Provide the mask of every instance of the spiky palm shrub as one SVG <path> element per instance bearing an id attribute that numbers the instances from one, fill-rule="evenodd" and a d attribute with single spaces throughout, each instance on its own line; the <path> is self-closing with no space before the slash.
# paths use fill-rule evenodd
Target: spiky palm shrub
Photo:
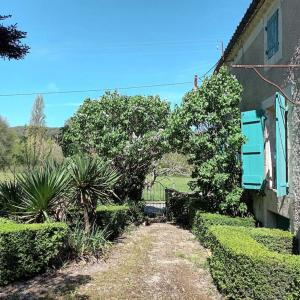
<path id="1" fill-rule="evenodd" d="M 4 182 L 0 182 L 0 212 L 7 214 L 14 210 L 15 210 L 15 206 L 19 205 L 21 200 L 22 195 L 22 191 L 19 184 L 15 181 L 2 181 Z"/>
<path id="2" fill-rule="evenodd" d="M 73 157 L 70 164 L 70 174 L 71 180 L 70 182 L 75 194 L 75 198 L 77 203 L 83 210 L 85 232 L 90 232 L 91 227 L 94 223 L 96 214 L 97 202 L 104 203 L 112 196 L 114 187 L 119 177 L 116 171 L 106 162 L 98 158 L 85 155 L 78 155 Z"/>
<path id="3" fill-rule="evenodd" d="M 21 203 L 17 206 L 17 214 L 28 222 L 42 222 L 49 221 L 53 218 L 57 220 L 58 210 L 62 202 L 66 201 L 65 195 L 68 189 L 69 179 L 69 174 L 66 168 L 51 163 L 47 163 L 42 167 L 38 168 L 33 171 L 27 171 L 17 176 L 17 180 L 22 191 Z"/>

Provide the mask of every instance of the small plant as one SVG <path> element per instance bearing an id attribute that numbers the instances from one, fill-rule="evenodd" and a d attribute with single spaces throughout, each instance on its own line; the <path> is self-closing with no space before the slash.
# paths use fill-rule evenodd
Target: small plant
<path id="1" fill-rule="evenodd" d="M 72 251 L 74 255 L 78 257 L 83 259 L 87 259 L 91 255 L 98 258 L 101 253 L 108 243 L 107 238 L 108 234 L 105 229 L 101 229 L 97 226 L 93 225 L 88 233 L 84 230 L 80 224 L 78 223 L 74 228 L 69 238 L 69 244 Z"/>
<path id="2" fill-rule="evenodd" d="M 144 222 L 144 210 L 145 202 L 143 201 L 137 202 L 137 203 L 133 201 L 128 201 L 128 214 L 130 218 L 130 222 L 135 224 L 138 225 Z"/>

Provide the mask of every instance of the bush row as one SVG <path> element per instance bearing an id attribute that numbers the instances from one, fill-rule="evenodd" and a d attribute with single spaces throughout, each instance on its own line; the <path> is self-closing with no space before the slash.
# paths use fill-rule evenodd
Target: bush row
<path id="1" fill-rule="evenodd" d="M 280 253 L 270 249 L 276 240 L 282 240 L 283 236 L 278 230 L 264 229 L 246 229 L 242 227 L 224 226 L 213 226 L 208 229 L 214 239 L 213 254 L 210 260 L 210 267 L 213 278 L 220 291 L 227 295 L 231 299 L 259 299 L 263 300 L 280 299 L 300 299 L 300 256 Z M 262 237 L 266 246 L 256 240 L 254 237 Z M 284 239 L 288 239 L 287 235 Z"/>
<path id="2" fill-rule="evenodd" d="M 0 217 L 0 225 L 9 224 L 15 224 L 15 222 L 9 219 L 2 217 Z"/>
<path id="3" fill-rule="evenodd" d="M 62 254 L 66 244 L 68 233 L 67 225 L 60 223 L 28 224 L 17 224 L 10 221 L 6 221 L 2 219 L 0 229 L 0 285 L 3 285 L 15 280 L 28 278 L 44 270 L 53 263 Z"/>
<path id="4" fill-rule="evenodd" d="M 102 205 L 97 207 L 96 216 L 96 223 L 101 229 L 105 229 L 108 235 L 108 238 L 113 239 L 120 235 L 124 230 L 126 226 L 130 223 L 131 219 L 130 208 L 126 205 Z"/>
<path id="5" fill-rule="evenodd" d="M 65 256 L 66 250 L 69 250 L 68 238 L 69 234 L 67 225 L 63 223 L 24 224 L 18 224 L 6 218 L 0 218 L 0 285 L 4 285 L 10 282 L 17 280 L 30 278 L 34 275 L 43 271 L 48 267 L 54 264 L 58 260 Z M 102 205 L 97 208 L 96 218 L 97 228 L 105 230 L 109 239 L 113 239 L 122 233 L 125 228 L 131 221 L 132 213 L 129 206 L 109 205 L 106 206 Z"/>
<path id="6" fill-rule="evenodd" d="M 300 299 L 300 256 L 292 255 L 294 237 L 291 233 L 276 229 L 260 228 L 255 228 L 254 218 L 234 218 L 217 214 L 205 213 L 197 212 L 194 219 L 193 232 L 205 247 L 210 247 L 212 251 L 212 255 L 210 258 L 210 267 L 212 276 L 220 291 L 230 299 Z"/>
<path id="7" fill-rule="evenodd" d="M 254 240 L 268 248 L 269 250 L 284 254 L 292 254 L 294 251 L 294 239 L 295 239 L 294 235 L 287 231 L 279 230 L 281 229 L 259 228 L 256 228 L 249 230 L 248 233 Z"/>
<path id="8" fill-rule="evenodd" d="M 192 231 L 202 244 L 204 246 L 208 248 L 212 246 L 212 237 L 209 230 L 208 230 L 210 226 L 215 225 L 223 225 L 238 226 L 251 227 L 255 227 L 255 222 L 254 218 L 250 217 L 244 218 L 239 217 L 235 217 L 235 218 L 223 215 L 210 213 L 203 213 L 198 211 L 195 215 L 193 222 Z"/>

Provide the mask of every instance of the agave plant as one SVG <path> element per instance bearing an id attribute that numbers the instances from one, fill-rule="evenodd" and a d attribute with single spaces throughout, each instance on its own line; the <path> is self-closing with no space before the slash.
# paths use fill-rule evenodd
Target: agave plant
<path id="1" fill-rule="evenodd" d="M 65 201 L 64 197 L 66 193 L 69 182 L 69 175 L 67 169 L 52 163 L 46 163 L 44 166 L 31 171 L 27 171 L 17 176 L 17 180 L 22 190 L 22 196 L 20 205 L 18 207 L 18 214 L 28 222 L 42 222 L 51 220 L 57 213 L 62 201 Z"/>
<path id="2" fill-rule="evenodd" d="M 85 232 L 90 232 L 91 227 L 94 223 L 97 205 L 98 201 L 103 203 L 107 201 L 113 193 L 113 188 L 119 177 L 116 171 L 106 162 L 101 159 L 95 157 L 80 155 L 73 157 L 70 164 L 70 169 L 71 185 L 74 189 L 76 202 L 83 210 Z"/>

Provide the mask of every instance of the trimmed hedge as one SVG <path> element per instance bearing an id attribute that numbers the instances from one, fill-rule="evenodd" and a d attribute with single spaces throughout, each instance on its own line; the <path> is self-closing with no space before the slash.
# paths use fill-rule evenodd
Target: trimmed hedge
<path id="1" fill-rule="evenodd" d="M 108 238 L 113 239 L 120 235 L 124 230 L 126 226 L 130 224 L 130 210 L 129 206 L 125 205 L 102 205 L 97 207 L 96 216 L 96 224 L 101 228 L 106 230 L 108 234 Z"/>
<path id="2" fill-rule="evenodd" d="M 28 224 L 17 224 L 7 222 L 9 223 L 1 223 L 0 230 L 0 285 L 4 285 L 8 283 L 16 280 L 28 278 L 46 269 L 60 254 L 64 248 L 66 239 L 67 239 L 68 229 L 67 225 L 62 223 Z"/>
<path id="3" fill-rule="evenodd" d="M 204 246 L 208 248 L 212 246 L 212 237 L 209 231 L 209 227 L 215 225 L 225 225 L 236 226 L 251 227 L 255 227 L 255 222 L 254 218 L 250 217 L 243 218 L 239 217 L 231 217 L 223 215 L 210 213 L 205 213 L 198 211 L 195 216 L 193 223 L 192 230 L 195 235 L 201 243 Z"/>
<path id="4" fill-rule="evenodd" d="M 300 299 L 300 256 L 279 253 L 271 250 L 254 239 L 253 236 L 260 237 L 264 236 L 264 241 L 269 237 L 273 239 L 277 236 L 280 240 L 284 235 L 275 230 L 267 229 L 253 229 L 241 227 L 225 226 L 212 226 L 208 229 L 213 241 L 213 254 L 210 259 L 211 274 L 220 291 L 227 295 L 231 299 L 259 299 L 263 300 L 282 299 Z M 273 244 L 268 242 L 268 245 Z"/>
<path id="5" fill-rule="evenodd" d="M 288 254 L 292 254 L 294 249 L 294 235 L 290 232 L 277 229 L 263 228 L 256 228 L 254 229 L 248 230 L 248 232 L 253 239 L 259 243 L 260 243 L 267 247 L 269 250 L 278 252 L 279 253 Z"/>
<path id="6" fill-rule="evenodd" d="M 0 217 L 0 226 L 6 224 L 17 224 L 15 222 L 11 220 L 6 218 Z"/>

